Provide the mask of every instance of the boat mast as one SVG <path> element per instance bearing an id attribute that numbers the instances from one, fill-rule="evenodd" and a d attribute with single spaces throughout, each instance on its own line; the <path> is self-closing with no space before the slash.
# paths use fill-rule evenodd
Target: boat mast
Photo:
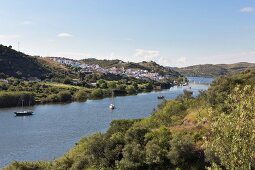
<path id="1" fill-rule="evenodd" d="M 22 99 L 22 109 L 23 111 L 24 103 L 24 99 Z"/>
<path id="2" fill-rule="evenodd" d="M 29 106 L 30 108 L 31 100 L 31 95 L 29 95 Z"/>
<path id="3" fill-rule="evenodd" d="M 112 104 L 114 104 L 114 91 L 112 89 Z"/>

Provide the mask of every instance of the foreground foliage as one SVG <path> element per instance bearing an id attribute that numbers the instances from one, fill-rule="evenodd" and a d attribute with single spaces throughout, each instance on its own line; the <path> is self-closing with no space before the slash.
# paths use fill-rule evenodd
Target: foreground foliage
<path id="1" fill-rule="evenodd" d="M 227 113 L 217 112 L 211 112 L 211 123 L 212 129 L 211 129 L 208 141 L 208 150 L 213 153 L 217 157 L 220 164 L 228 169 L 235 169 L 246 170 L 250 169 L 255 168 L 255 130 L 255 92 L 254 88 L 250 86 L 246 86 L 242 91 L 238 86 L 232 93 L 225 102 L 225 103 L 229 109 Z"/>

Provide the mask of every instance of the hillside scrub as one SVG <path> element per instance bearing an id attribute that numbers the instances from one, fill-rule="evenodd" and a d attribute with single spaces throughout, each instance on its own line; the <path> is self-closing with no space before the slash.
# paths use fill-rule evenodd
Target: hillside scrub
<path id="1" fill-rule="evenodd" d="M 250 169 L 255 168 L 255 141 L 254 143 L 255 135 L 254 131 L 255 129 L 255 91 L 254 87 L 249 86 L 245 86 L 242 90 L 240 87 L 236 87 L 231 95 L 230 94 L 225 102 L 228 108 L 228 113 L 216 112 L 211 112 L 211 127 L 210 136 L 208 136 L 207 147 L 209 153 L 213 153 L 220 160 L 212 160 L 219 163 L 228 169 L 235 169 L 246 170 Z"/>

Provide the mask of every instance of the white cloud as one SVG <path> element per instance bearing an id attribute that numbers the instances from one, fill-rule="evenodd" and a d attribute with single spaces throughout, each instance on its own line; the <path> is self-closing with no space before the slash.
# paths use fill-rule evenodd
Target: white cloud
<path id="1" fill-rule="evenodd" d="M 64 37 L 68 38 L 69 37 L 73 37 L 73 35 L 72 34 L 63 32 L 64 33 L 61 33 L 57 34 L 57 37 Z"/>
<path id="2" fill-rule="evenodd" d="M 6 35 L 0 34 L 0 40 L 2 41 L 15 40 L 19 38 L 21 36 L 19 35 L 15 35 L 9 34 L 11 35 Z"/>
<path id="3" fill-rule="evenodd" d="M 255 11 L 255 9 L 252 7 L 243 7 L 245 8 L 241 8 L 240 11 L 244 13 L 251 13 Z"/>
<path id="4" fill-rule="evenodd" d="M 160 51 L 154 50 L 137 49 L 135 51 L 134 57 L 132 57 L 128 58 L 132 61 L 136 62 L 147 61 L 153 61 L 159 64 L 166 66 L 170 66 L 172 64 L 170 59 L 169 58 L 165 58 L 161 56 Z"/>
<path id="5" fill-rule="evenodd" d="M 148 60 L 153 59 L 157 57 L 160 57 L 160 51 L 150 50 L 140 49 L 136 49 L 135 52 L 135 56 L 138 57 L 144 58 Z"/>
<path id="6" fill-rule="evenodd" d="M 26 20 L 21 23 L 23 25 L 32 25 L 33 23 L 33 22 L 29 20 Z"/>

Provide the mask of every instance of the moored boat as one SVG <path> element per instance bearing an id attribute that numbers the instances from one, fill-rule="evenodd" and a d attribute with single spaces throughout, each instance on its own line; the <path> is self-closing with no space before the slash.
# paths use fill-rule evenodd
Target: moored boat
<path id="1" fill-rule="evenodd" d="M 33 115 L 33 111 L 21 111 L 19 112 L 13 112 L 17 115 L 15 116 L 29 116 Z"/>
<path id="2" fill-rule="evenodd" d="M 114 91 L 112 89 L 112 102 L 109 106 L 109 109 L 114 110 L 115 109 L 114 100 Z"/>
<path id="3" fill-rule="evenodd" d="M 111 110 L 115 109 L 115 105 L 114 104 L 110 104 L 109 107 L 109 109 L 113 109 Z"/>
<path id="4" fill-rule="evenodd" d="M 165 97 L 163 96 L 159 96 L 156 98 L 161 99 L 165 99 Z"/>
<path id="5" fill-rule="evenodd" d="M 23 110 L 14 112 L 15 115 L 18 116 L 29 116 L 33 115 L 33 111 L 29 110 L 24 110 L 24 99 L 21 100 L 22 105 L 22 109 Z M 30 105 L 30 98 L 29 100 L 29 107 Z"/>

